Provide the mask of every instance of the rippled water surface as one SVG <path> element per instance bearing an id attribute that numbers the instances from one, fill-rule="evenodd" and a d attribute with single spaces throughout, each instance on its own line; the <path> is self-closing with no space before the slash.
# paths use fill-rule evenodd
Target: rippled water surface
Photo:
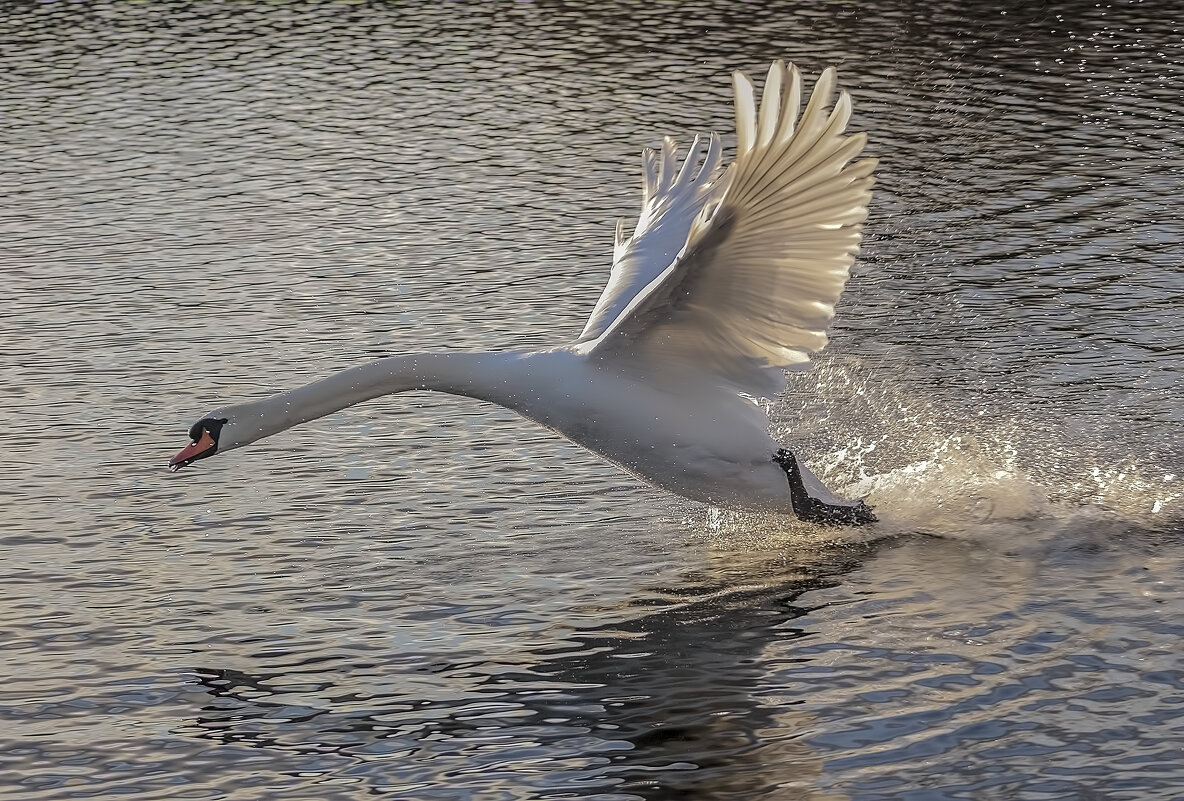
<path id="1" fill-rule="evenodd" d="M 967 15 L 958 3 L 664 4 L 163 4 L 45 3 L 0 5 L 0 267 L 5 281 L 0 326 L 0 643 L 0 788 L 11 799 L 1085 799 L 1184 799 L 1183 401 L 1184 227 L 1184 30 L 1163 4 L 1068 2 Z M 814 74 L 834 62 L 882 167 L 862 253 L 819 368 L 797 376 L 773 412 L 779 432 L 836 486 L 870 497 L 883 522 L 852 540 L 790 521 L 741 518 L 680 503 L 505 411 L 462 399 L 415 394 L 371 402 L 174 475 L 162 469 L 195 417 L 223 401 L 253 398 L 389 352 L 553 345 L 578 332 L 606 277 L 615 218 L 637 212 L 640 148 L 707 129 L 732 132 L 728 70 L 760 71 L 779 56 Z"/>

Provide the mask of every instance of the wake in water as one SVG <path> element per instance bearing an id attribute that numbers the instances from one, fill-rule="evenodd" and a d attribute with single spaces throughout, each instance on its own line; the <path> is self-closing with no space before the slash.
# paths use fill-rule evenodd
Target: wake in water
<path id="1" fill-rule="evenodd" d="M 1184 519 L 1184 478 L 1178 465 L 1153 452 L 1131 453 L 1132 443 L 1082 439 L 1047 419 L 1024 419 L 1026 409 L 997 409 L 984 397 L 968 398 L 960 388 L 944 395 L 912 390 L 895 375 L 891 381 L 853 360 L 829 360 L 809 372 L 791 376 L 790 403 L 782 402 L 770 410 L 772 419 L 784 422 L 776 437 L 800 449 L 810 467 L 830 485 L 849 497 L 865 496 L 886 524 L 947 536 L 974 536 L 978 530 L 995 531 L 1001 522 L 1115 516 L 1141 528 L 1177 527 Z"/>

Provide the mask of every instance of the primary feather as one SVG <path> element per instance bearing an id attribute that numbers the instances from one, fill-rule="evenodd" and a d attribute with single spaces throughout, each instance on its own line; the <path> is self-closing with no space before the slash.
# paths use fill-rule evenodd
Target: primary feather
<path id="1" fill-rule="evenodd" d="M 827 342 L 826 331 L 857 251 L 874 178 L 875 159 L 854 160 L 866 144 L 865 134 L 844 135 L 852 106 L 845 90 L 828 112 L 836 74 L 830 67 L 821 74 L 799 119 L 802 79 L 797 69 L 778 60 L 769 70 L 758 115 L 753 84 L 743 73 L 734 73 L 738 155 L 723 177 L 714 179 L 701 168 L 692 189 L 677 182 L 657 181 L 657 191 L 647 199 L 634 241 L 620 247 L 610 282 L 581 340 L 590 356 L 629 358 L 653 364 L 685 365 L 709 371 L 754 395 L 772 395 L 783 385 L 781 370 L 803 367 Z M 666 145 L 662 166 L 673 169 L 673 147 Z M 685 227 L 685 238 L 676 248 L 669 239 Z M 654 237 L 652 247 L 644 236 L 666 228 L 666 237 Z M 620 312 L 606 324 L 610 310 Z"/>
<path id="2" fill-rule="evenodd" d="M 624 237 L 624 220 L 618 220 L 613 266 L 609 280 L 577 342 L 593 340 L 600 336 L 621 313 L 631 300 L 671 263 L 684 246 L 695 218 L 711 199 L 722 191 L 723 185 L 716 175 L 721 159 L 722 146 L 718 136 L 713 133 L 708 137 L 706 152 L 701 166 L 698 162 L 704 139 L 697 135 L 680 166 L 676 154 L 676 143 L 668 137 L 664 139 L 660 155 L 648 148 L 643 153 L 644 178 L 642 211 L 631 237 Z"/>

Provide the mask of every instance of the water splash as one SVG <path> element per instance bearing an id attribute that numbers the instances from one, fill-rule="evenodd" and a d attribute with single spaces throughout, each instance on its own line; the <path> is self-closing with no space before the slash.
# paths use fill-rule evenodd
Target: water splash
<path id="1" fill-rule="evenodd" d="M 1035 418 L 1029 405 L 1012 404 L 1009 398 L 975 396 L 961 390 L 924 393 L 901 381 L 898 371 L 880 371 L 854 360 L 830 360 L 809 373 L 792 376 L 793 385 L 785 400 L 769 410 L 773 420 L 782 422 L 776 435 L 799 449 L 812 469 L 830 484 L 847 495 L 867 497 L 883 518 L 932 533 L 957 534 L 1004 521 L 1026 521 L 1102 512 L 1119 516 L 1138 526 L 1173 526 L 1184 518 L 1184 483 L 1169 459 L 1150 450 L 1138 452 L 1134 440 L 1108 441 L 1072 433 L 1049 414 Z"/>

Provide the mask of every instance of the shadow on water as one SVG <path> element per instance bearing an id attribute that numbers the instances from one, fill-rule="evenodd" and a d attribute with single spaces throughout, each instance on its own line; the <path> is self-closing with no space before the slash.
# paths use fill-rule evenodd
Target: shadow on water
<path id="1" fill-rule="evenodd" d="M 177 733 L 233 744 L 324 757 L 346 757 L 375 789 L 418 788 L 416 798 L 463 787 L 517 798 L 529 784 L 537 797 L 746 799 L 760 796 L 775 788 L 794 788 L 800 798 L 827 798 L 808 784 L 821 773 L 821 759 L 797 737 L 811 725 L 811 715 L 761 681 L 770 668 L 762 654 L 769 645 L 809 637 L 811 632 L 794 624 L 815 609 L 801 601 L 806 593 L 835 587 L 891 540 L 817 548 L 716 553 L 709 569 L 684 574 L 676 586 L 655 586 L 622 608 L 599 612 L 612 621 L 578 628 L 514 666 L 436 661 L 415 669 L 416 677 L 389 675 L 396 692 L 372 697 L 359 709 L 331 682 L 309 683 L 295 693 L 277 688 L 275 676 L 294 673 L 292 664 L 253 673 L 205 665 L 193 669 L 197 683 L 211 696 L 195 721 Z M 452 685 L 445 701 L 417 698 L 405 689 L 426 680 Z M 344 670 L 383 669 L 380 655 L 365 664 L 355 661 Z"/>

